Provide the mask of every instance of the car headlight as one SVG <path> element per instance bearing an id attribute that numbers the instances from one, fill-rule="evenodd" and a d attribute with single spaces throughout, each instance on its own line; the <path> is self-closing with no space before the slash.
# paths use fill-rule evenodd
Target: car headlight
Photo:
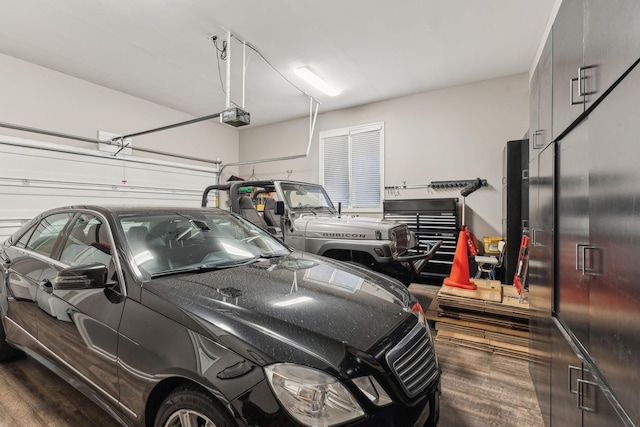
<path id="1" fill-rule="evenodd" d="M 330 426 L 343 423 L 363 416 L 364 412 L 347 388 L 335 378 L 318 370 L 298 365 L 281 363 L 268 366 L 264 368 L 269 383 L 275 395 L 282 405 L 295 420 L 307 426 Z"/>

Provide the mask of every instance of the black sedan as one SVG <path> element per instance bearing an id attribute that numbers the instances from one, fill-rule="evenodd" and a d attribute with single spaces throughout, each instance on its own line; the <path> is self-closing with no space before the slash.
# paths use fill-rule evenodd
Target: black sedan
<path id="1" fill-rule="evenodd" d="M 77 206 L 46 211 L 17 231 L 0 248 L 0 360 L 8 359 L 21 350 L 42 363 L 83 392 L 124 425 L 173 427 L 282 426 L 431 426 L 437 423 L 439 409 L 440 373 L 430 333 L 420 306 L 401 283 L 367 270 L 314 255 L 293 251 L 268 233 L 237 216 L 221 210 L 186 208 Z"/>

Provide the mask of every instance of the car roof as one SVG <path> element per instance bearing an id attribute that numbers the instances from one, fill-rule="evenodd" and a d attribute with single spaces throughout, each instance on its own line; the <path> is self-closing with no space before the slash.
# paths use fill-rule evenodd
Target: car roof
<path id="1" fill-rule="evenodd" d="M 154 205 L 122 205 L 100 204 L 85 204 L 81 205 L 72 205 L 59 207 L 43 212 L 43 215 L 55 212 L 67 210 L 91 210 L 106 214 L 118 215 L 123 214 L 141 214 L 157 212 L 210 212 L 217 209 L 215 208 L 205 208 L 194 206 Z M 216 210 L 222 211 L 220 208 Z"/>

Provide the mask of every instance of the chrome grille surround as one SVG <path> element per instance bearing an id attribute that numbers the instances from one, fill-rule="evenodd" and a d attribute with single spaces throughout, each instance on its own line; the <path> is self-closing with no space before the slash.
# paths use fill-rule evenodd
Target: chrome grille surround
<path id="1" fill-rule="evenodd" d="M 398 380 L 408 397 L 413 398 L 426 389 L 439 375 L 439 371 L 435 352 L 430 334 L 427 330 L 427 326 L 418 323 L 396 346 L 387 353 L 386 358 L 387 362 L 395 376 Z"/>

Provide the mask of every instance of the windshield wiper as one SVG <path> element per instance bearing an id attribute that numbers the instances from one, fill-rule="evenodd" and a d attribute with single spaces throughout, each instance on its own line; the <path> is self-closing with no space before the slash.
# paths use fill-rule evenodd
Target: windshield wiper
<path id="1" fill-rule="evenodd" d="M 258 255 L 257 257 L 245 259 L 237 260 L 225 263 L 215 264 L 202 264 L 199 268 L 204 270 L 213 269 L 219 269 L 235 267 L 240 266 L 244 266 L 252 264 L 259 261 L 264 257 Z"/>
<path id="2" fill-rule="evenodd" d="M 161 277 L 186 273 L 201 272 L 211 271 L 235 267 L 240 266 L 244 266 L 252 264 L 264 257 L 256 257 L 254 258 L 244 259 L 227 263 L 213 264 L 203 264 L 176 269 L 162 271 L 151 274 L 151 278 Z"/>

